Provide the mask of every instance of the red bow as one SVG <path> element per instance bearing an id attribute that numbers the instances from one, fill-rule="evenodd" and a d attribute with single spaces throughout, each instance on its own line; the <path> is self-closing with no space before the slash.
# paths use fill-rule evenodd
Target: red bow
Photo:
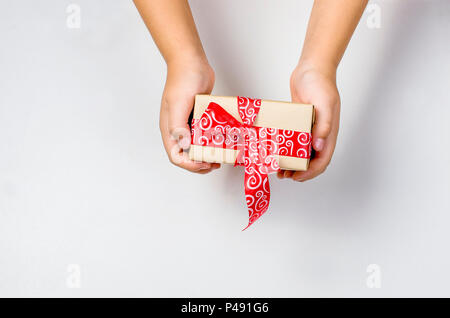
<path id="1" fill-rule="evenodd" d="M 243 123 L 237 120 L 218 104 L 211 102 L 200 119 L 194 119 L 192 123 L 192 144 L 196 145 L 217 147 L 238 150 L 235 165 L 241 165 L 245 167 L 245 193 L 249 214 L 249 222 L 246 229 L 268 210 L 270 199 L 270 191 L 268 175 L 279 170 L 277 155 L 293 156 L 303 158 L 309 158 L 311 151 L 311 134 L 273 128 L 257 127 L 253 126 L 261 105 L 261 100 L 242 97 L 238 97 L 238 110 Z"/>

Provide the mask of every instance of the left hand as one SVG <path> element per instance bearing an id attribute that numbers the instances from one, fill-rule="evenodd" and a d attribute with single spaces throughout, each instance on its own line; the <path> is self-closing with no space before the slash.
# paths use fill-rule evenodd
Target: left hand
<path id="1" fill-rule="evenodd" d="M 335 74 L 335 70 L 322 69 L 312 66 L 307 66 L 300 63 L 291 75 L 290 85 L 292 101 L 297 103 L 312 104 L 315 106 L 315 124 L 312 131 L 312 145 L 315 151 L 315 155 L 311 160 L 307 171 L 296 171 L 282 170 L 278 172 L 278 178 L 291 178 L 296 181 L 304 181 L 312 179 L 324 172 L 330 162 L 335 148 L 339 127 L 340 105 L 340 97 L 336 85 Z"/>

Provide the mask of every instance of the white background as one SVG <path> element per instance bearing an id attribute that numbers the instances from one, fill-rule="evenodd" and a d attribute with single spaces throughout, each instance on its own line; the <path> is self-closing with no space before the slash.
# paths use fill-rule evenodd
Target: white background
<path id="1" fill-rule="evenodd" d="M 165 77 L 165 65 L 131 1 L 85 0 L 73 1 L 81 7 L 81 29 L 68 29 L 66 8 L 72 1 L 2 1 L 0 7 L 0 296 L 168 296 L 244 296 L 254 297 L 287 296 L 449 296 L 450 152 L 449 148 L 450 4 L 448 0 L 372 1 L 381 11 L 381 28 L 368 27 L 369 12 L 365 13 L 339 69 L 338 82 L 342 99 L 341 131 L 333 161 L 324 175 L 306 184 L 271 178 L 272 199 L 270 211 L 244 233 L 247 215 L 243 194 L 243 170 L 229 166 L 206 176 L 193 175 L 169 164 L 163 149 L 158 128 L 159 103 Z M 191 4 L 206 51 L 217 75 L 215 95 L 241 95 L 289 101 L 289 77 L 300 53 L 312 1 L 238 0 L 194 0 Z M 367 277 L 376 274 L 382 288 L 368 288 Z M 367 273 L 368 264 L 378 264 L 376 273 Z"/>

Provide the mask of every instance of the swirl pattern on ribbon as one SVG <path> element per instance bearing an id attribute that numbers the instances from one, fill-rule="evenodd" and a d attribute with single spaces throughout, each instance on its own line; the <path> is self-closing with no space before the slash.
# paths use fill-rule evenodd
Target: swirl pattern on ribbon
<path id="1" fill-rule="evenodd" d="M 200 119 L 193 119 L 191 127 L 191 145 L 207 146 L 238 150 L 238 153 L 235 164 L 244 166 L 245 174 L 245 195 L 249 213 L 249 222 L 245 230 L 267 211 L 270 200 L 270 191 L 268 175 L 279 170 L 277 155 L 301 158 L 311 158 L 311 134 L 309 133 L 283 129 L 252 126 L 261 107 L 261 100 L 244 97 L 237 97 L 238 110 L 243 124 L 237 120 L 218 104 L 211 102 Z"/>

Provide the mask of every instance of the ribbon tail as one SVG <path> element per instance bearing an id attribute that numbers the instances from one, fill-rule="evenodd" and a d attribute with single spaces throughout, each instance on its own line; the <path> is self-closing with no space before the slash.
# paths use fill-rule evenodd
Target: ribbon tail
<path id="1" fill-rule="evenodd" d="M 242 231 L 246 230 L 248 228 L 268 210 L 270 199 L 270 192 L 269 179 L 267 173 L 260 173 L 257 168 L 257 166 L 253 164 L 250 169 L 246 169 L 245 176 L 245 195 L 248 208 L 249 215 L 249 219 L 248 224 Z"/>

